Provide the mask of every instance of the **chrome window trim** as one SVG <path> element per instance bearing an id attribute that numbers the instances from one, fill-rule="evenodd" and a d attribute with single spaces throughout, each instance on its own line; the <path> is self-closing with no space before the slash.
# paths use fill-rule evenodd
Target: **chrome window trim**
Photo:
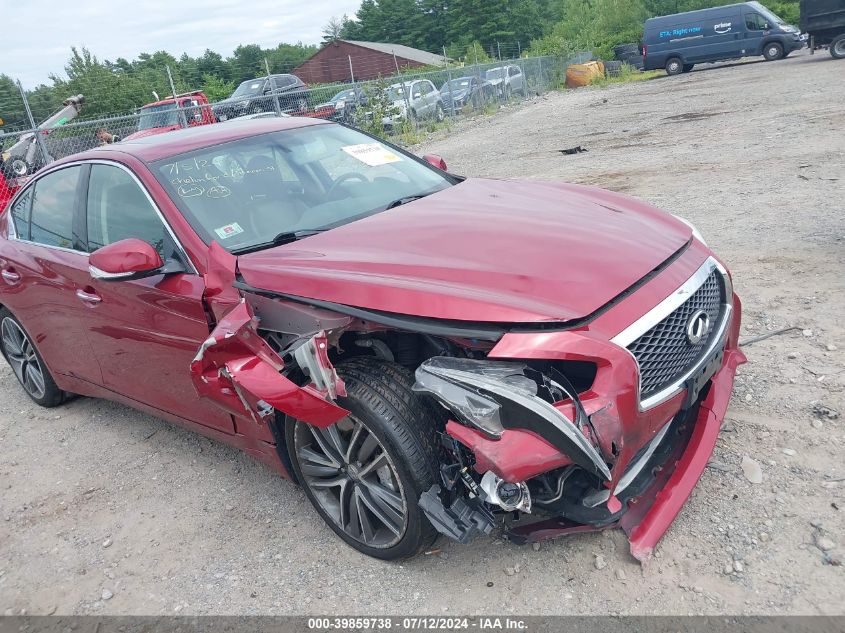
<path id="1" fill-rule="evenodd" d="M 618 345 L 631 355 L 638 367 L 638 394 L 639 410 L 644 411 L 664 402 L 681 391 L 685 382 L 701 368 L 724 343 L 728 324 L 730 323 L 733 309 L 732 304 L 733 291 L 731 281 L 726 269 L 711 255 L 678 289 L 610 340 Z M 718 270 L 723 278 L 725 293 L 724 311 L 720 320 L 714 330 L 717 334 L 693 366 L 672 383 L 661 390 L 645 399 L 641 398 L 641 379 L 638 362 L 627 347 L 676 310 L 700 288 L 714 270 Z"/>
<path id="2" fill-rule="evenodd" d="M 74 161 L 63 164 L 61 168 L 76 166 L 93 165 L 98 164 L 120 168 L 128 174 L 144 194 L 146 198 L 165 228 L 188 267 L 187 273 L 199 275 L 198 270 L 187 253 L 168 222 L 142 182 L 138 178 L 134 172 L 126 166 L 119 162 L 102 159 L 87 159 L 89 160 Z M 80 254 L 87 256 L 91 253 L 68 248 L 44 244 L 18 238 L 13 216 L 10 210 L 8 219 L 11 232 L 8 239 L 45 248 Z M 31 181 L 17 193 L 7 208 L 11 209 L 12 203 L 27 189 L 35 186 L 42 175 L 38 176 Z M 47 175 L 53 171 L 42 174 Z M 85 212 L 87 213 L 87 206 Z"/>
<path id="3" fill-rule="evenodd" d="M 129 272 L 115 273 L 109 273 L 89 264 L 88 269 L 92 278 L 102 280 L 115 280 L 133 275 L 134 273 L 130 271 Z"/>

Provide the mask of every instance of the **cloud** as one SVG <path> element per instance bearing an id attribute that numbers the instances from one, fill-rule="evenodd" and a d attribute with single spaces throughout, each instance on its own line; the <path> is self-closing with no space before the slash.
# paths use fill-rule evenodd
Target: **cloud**
<path id="1" fill-rule="evenodd" d="M 257 44 L 270 48 L 282 42 L 320 43 L 322 29 L 331 17 L 355 13 L 361 0 L 322 0 L 313 6 L 302 0 L 252 0 L 237 2 L 229 0 L 141 0 L 132 3 L 109 0 L 85 0 L 81 3 L 61 3 L 54 0 L 31 0 L 16 5 L 9 24 L 3 29 L 4 59 L 2 72 L 20 80 L 28 88 L 47 82 L 50 74 L 63 74 L 72 46 L 86 47 L 100 59 L 135 58 L 140 53 L 164 50 L 178 57 L 184 52 L 195 57 L 208 48 L 227 56 L 240 44 Z"/>

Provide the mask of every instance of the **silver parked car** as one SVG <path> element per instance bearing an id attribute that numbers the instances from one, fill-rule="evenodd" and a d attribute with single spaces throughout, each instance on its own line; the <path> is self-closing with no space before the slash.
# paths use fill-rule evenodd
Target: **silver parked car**
<path id="1" fill-rule="evenodd" d="M 494 87 L 498 95 L 505 98 L 509 98 L 512 94 L 517 93 L 523 96 L 527 96 L 527 88 L 522 70 L 519 66 L 513 65 L 506 65 L 493 68 L 486 71 L 486 78 Z"/>
<path id="2" fill-rule="evenodd" d="M 416 79 L 393 84 L 387 89 L 387 97 L 396 113 L 383 118 L 384 126 L 391 126 L 408 117 L 420 119 L 425 118 L 433 118 L 439 122 L 445 118 L 445 112 L 440 93 L 431 81 L 424 79 Z"/>

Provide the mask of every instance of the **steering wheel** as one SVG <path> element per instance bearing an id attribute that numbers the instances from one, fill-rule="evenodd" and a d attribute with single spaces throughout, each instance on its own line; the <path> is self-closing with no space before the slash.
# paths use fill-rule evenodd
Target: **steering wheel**
<path id="1" fill-rule="evenodd" d="M 339 185 L 349 180 L 356 180 L 367 183 L 371 182 L 365 175 L 354 172 L 347 172 L 337 177 L 326 193 L 328 197 L 335 192 Z"/>

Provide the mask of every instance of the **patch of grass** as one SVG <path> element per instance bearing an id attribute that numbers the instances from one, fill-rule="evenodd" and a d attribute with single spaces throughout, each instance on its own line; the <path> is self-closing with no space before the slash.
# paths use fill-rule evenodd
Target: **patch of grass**
<path id="1" fill-rule="evenodd" d="M 639 71 L 632 66 L 627 64 L 623 64 L 617 76 L 605 76 L 597 78 L 591 85 L 601 87 L 616 84 L 651 80 L 659 76 L 665 76 L 665 72 L 661 70 Z"/>

